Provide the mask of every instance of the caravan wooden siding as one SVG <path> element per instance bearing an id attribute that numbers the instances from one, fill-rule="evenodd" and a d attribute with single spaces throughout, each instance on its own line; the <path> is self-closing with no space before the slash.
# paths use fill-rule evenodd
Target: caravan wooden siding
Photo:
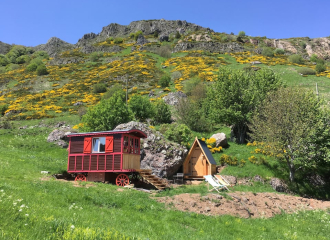
<path id="1" fill-rule="evenodd" d="M 136 170 L 134 169 L 140 169 L 140 138 L 145 138 L 146 134 L 140 130 L 134 129 L 129 130 L 113 131 L 73 134 L 67 135 L 70 137 L 68 163 L 68 172 L 72 173 L 105 172 L 131 172 Z"/>

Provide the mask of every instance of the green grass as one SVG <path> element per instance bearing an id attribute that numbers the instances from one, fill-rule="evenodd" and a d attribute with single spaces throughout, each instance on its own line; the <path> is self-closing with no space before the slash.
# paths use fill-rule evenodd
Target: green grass
<path id="1" fill-rule="evenodd" d="M 46 137 L 52 129 L 47 127 L 39 128 L 35 127 L 26 129 L 0 130 L 0 220 L 0 239 L 125 239 L 179 239 L 253 239 L 257 237 L 261 239 L 328 239 L 330 215 L 322 211 L 301 212 L 297 214 L 283 214 L 270 219 L 241 219 L 229 216 L 222 216 L 214 217 L 165 209 L 165 205 L 149 198 L 149 194 L 129 189 L 117 192 L 118 187 L 109 184 L 95 183 L 90 186 L 82 183 L 80 187 L 75 187 L 72 182 L 59 181 L 50 177 L 51 174 L 65 171 L 67 163 L 67 152 L 51 143 L 46 143 Z M 198 186 L 186 186 L 174 189 L 158 194 L 158 196 L 169 196 L 182 193 L 196 193 L 207 194 L 207 188 L 204 183 Z M 243 187 L 235 187 L 235 190 L 252 191 L 272 191 L 267 186 L 256 185 Z M 15 124 L 33 126 L 38 125 L 37 121 L 24 121 Z M 50 124 L 63 119 L 49 119 L 45 122 Z M 50 171 L 48 180 L 40 171 Z M 78 119 L 68 119 L 69 123 L 75 123 Z"/>

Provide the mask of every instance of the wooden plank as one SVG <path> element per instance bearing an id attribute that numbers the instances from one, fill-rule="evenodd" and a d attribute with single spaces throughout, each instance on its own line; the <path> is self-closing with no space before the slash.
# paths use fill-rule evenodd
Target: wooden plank
<path id="1" fill-rule="evenodd" d="M 76 153 L 83 153 L 84 147 L 84 137 L 72 137 L 70 143 L 70 152 L 71 154 Z"/>
<path id="2" fill-rule="evenodd" d="M 117 154 L 115 155 L 114 156 L 114 168 L 112 169 L 117 170 L 121 170 L 121 154 Z"/>
<path id="3" fill-rule="evenodd" d="M 140 169 L 140 155 L 132 154 L 123 154 L 123 169 Z"/>

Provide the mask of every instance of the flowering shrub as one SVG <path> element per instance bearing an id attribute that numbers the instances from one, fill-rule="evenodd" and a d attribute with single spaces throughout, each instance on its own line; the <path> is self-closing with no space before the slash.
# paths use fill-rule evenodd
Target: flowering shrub
<path id="1" fill-rule="evenodd" d="M 220 161 L 221 165 L 227 164 L 232 166 L 236 166 L 238 165 L 238 161 L 237 157 L 232 158 L 231 156 L 225 154 L 221 154 L 223 155 L 220 157 Z"/>

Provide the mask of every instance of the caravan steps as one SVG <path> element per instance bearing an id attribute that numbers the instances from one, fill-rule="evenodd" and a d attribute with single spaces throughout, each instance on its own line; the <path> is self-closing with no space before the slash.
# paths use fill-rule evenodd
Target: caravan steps
<path id="1" fill-rule="evenodd" d="M 138 169 L 136 170 L 143 179 L 147 182 L 151 184 L 157 188 L 159 190 L 163 190 L 167 188 L 169 188 L 169 186 L 166 181 L 166 180 L 160 178 L 152 174 L 152 171 L 149 169 Z"/>

